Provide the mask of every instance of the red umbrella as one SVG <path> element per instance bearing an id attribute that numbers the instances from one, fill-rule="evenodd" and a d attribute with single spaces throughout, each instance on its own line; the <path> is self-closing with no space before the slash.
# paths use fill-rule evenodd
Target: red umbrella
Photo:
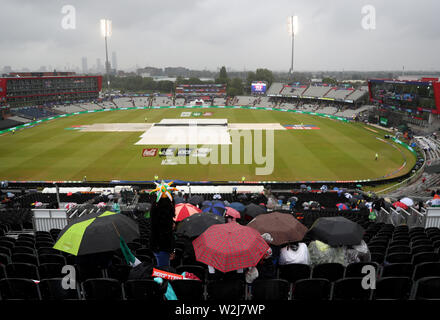
<path id="1" fill-rule="evenodd" d="M 400 207 L 401 208 L 405 210 L 409 209 L 407 208 L 409 207 L 405 204 L 399 201 L 398 201 L 394 203 L 393 202 L 393 206 L 396 208 Z"/>
<path id="2" fill-rule="evenodd" d="M 230 207 L 226 207 L 226 209 L 225 216 L 229 216 L 237 219 L 240 219 L 241 217 L 240 213 L 235 209 Z"/>
<path id="3" fill-rule="evenodd" d="M 211 266 L 222 272 L 227 272 L 254 266 L 257 265 L 269 248 L 269 246 L 261 236 L 258 231 L 252 228 L 232 222 L 225 224 L 217 224 L 210 227 L 192 242 L 194 249 L 196 260 Z"/>
<path id="4" fill-rule="evenodd" d="M 187 203 L 180 203 L 175 206 L 175 216 L 174 220 L 177 222 L 182 220 L 194 214 L 202 212 L 200 209 L 191 204 Z"/>

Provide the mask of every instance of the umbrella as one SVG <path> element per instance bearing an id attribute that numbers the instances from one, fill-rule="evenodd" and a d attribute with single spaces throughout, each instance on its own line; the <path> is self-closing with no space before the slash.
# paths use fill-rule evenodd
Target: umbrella
<path id="1" fill-rule="evenodd" d="M 245 215 L 249 217 L 254 218 L 259 215 L 262 214 L 266 213 L 266 209 L 259 205 L 257 205 L 252 203 L 246 206 L 246 208 Z"/>
<path id="2" fill-rule="evenodd" d="M 205 199 L 201 196 L 199 195 L 195 195 L 191 197 L 188 201 L 190 204 L 197 205 L 201 204 L 204 200 Z"/>
<path id="3" fill-rule="evenodd" d="M 207 264 L 224 273 L 257 265 L 269 248 L 267 243 L 255 229 L 232 222 L 232 223 L 213 225 L 192 242 L 197 261 Z"/>
<path id="4" fill-rule="evenodd" d="M 197 237 L 203 233 L 207 229 L 211 226 L 215 224 L 222 224 L 226 222 L 224 218 L 212 213 L 196 213 L 182 220 L 177 227 L 176 232 L 190 238 Z"/>
<path id="5" fill-rule="evenodd" d="M 343 217 L 325 217 L 323 218 L 318 218 L 310 229 L 308 234 L 312 239 L 324 242 L 331 246 L 337 246 L 360 245 L 365 230 L 358 224 Z"/>
<path id="6" fill-rule="evenodd" d="M 102 208 L 106 206 L 106 203 L 104 202 L 99 202 L 97 205 L 97 207 Z"/>
<path id="7" fill-rule="evenodd" d="M 123 214 L 106 211 L 103 213 L 98 213 L 82 216 L 71 221 L 59 234 L 58 239 L 53 248 L 76 256 L 81 255 L 112 251 L 120 248 L 120 235 L 127 243 L 133 240 L 140 237 L 138 226 L 136 222 Z"/>
<path id="8" fill-rule="evenodd" d="M 290 199 L 289 197 L 287 201 L 293 203 L 291 202 L 296 202 L 294 203 L 298 202 L 298 198 L 296 197 L 290 197 Z"/>
<path id="9" fill-rule="evenodd" d="M 205 203 L 204 201 L 204 205 L 202 207 L 202 211 L 205 212 L 211 212 L 218 215 L 223 216 L 226 210 L 224 203 L 221 201 L 209 201 L 209 203 Z"/>
<path id="10" fill-rule="evenodd" d="M 403 198 L 399 201 L 401 202 L 408 206 L 409 207 L 413 206 L 414 205 L 414 201 L 411 199 L 407 197 Z"/>
<path id="11" fill-rule="evenodd" d="M 200 209 L 193 205 L 188 203 L 182 203 L 175 205 L 175 215 L 174 219 L 176 222 L 184 219 L 196 213 L 200 213 L 201 211 Z"/>
<path id="12" fill-rule="evenodd" d="M 229 208 L 230 207 L 236 210 L 241 213 L 243 213 L 246 209 L 246 208 L 242 203 L 238 202 L 233 202 L 229 204 Z"/>
<path id="13" fill-rule="evenodd" d="M 348 206 L 346 204 L 342 203 L 339 203 L 335 206 L 340 210 L 348 210 Z"/>
<path id="14" fill-rule="evenodd" d="M 273 240 L 271 244 L 278 246 L 284 244 L 291 242 L 301 241 L 304 237 L 308 230 L 308 229 L 295 218 L 290 214 L 286 214 L 277 212 L 273 212 L 268 214 L 260 215 L 251 221 L 247 226 L 255 229 L 260 232 L 260 234 L 268 233 L 272 236 Z"/>
<path id="15" fill-rule="evenodd" d="M 248 198 L 247 194 L 240 194 L 239 196 L 238 194 L 238 199 L 243 201 L 247 201 L 248 199 Z"/>
<path id="16" fill-rule="evenodd" d="M 235 209 L 230 207 L 226 207 L 226 209 L 225 216 L 229 216 L 234 218 L 239 219 L 241 218 L 240 212 Z"/>
<path id="17" fill-rule="evenodd" d="M 67 203 L 65 206 L 66 209 L 70 209 L 76 206 L 77 204 L 78 203 L 74 203 L 70 202 L 72 203 Z"/>
<path id="18" fill-rule="evenodd" d="M 403 208 L 401 209 L 407 210 L 408 208 L 408 206 L 406 204 L 399 201 L 395 202 L 394 201 L 393 205 L 396 209 L 399 208 Z"/>

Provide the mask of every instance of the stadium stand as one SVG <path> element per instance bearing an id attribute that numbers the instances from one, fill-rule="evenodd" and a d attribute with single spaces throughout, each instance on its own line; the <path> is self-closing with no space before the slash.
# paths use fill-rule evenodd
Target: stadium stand
<path id="1" fill-rule="evenodd" d="M 284 85 L 283 83 L 275 82 L 270 87 L 267 92 L 267 95 L 277 95 L 282 93 L 280 92 L 284 89 Z"/>
<path id="2" fill-rule="evenodd" d="M 56 111 L 52 111 L 51 109 L 43 107 L 23 107 L 21 108 L 17 108 L 11 109 L 11 113 L 18 116 L 31 120 L 36 119 L 36 120 L 44 118 L 51 117 L 57 115 Z"/>
<path id="3" fill-rule="evenodd" d="M 69 114 L 70 113 L 81 112 L 86 110 L 78 105 L 72 104 L 70 105 L 60 105 L 53 107 L 53 109 L 63 113 Z"/>
<path id="4" fill-rule="evenodd" d="M 309 86 L 304 92 L 302 95 L 306 97 L 311 97 L 318 98 L 323 97 L 332 89 L 327 86 Z"/>

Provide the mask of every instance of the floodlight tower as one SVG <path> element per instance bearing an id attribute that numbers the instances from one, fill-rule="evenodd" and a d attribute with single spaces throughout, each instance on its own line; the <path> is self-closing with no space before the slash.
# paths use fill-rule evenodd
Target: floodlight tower
<path id="1" fill-rule="evenodd" d="M 100 20 L 101 32 L 101 36 L 103 36 L 105 40 L 105 44 L 106 62 L 106 70 L 107 86 L 107 90 L 109 96 L 110 94 L 110 81 L 109 77 L 110 69 L 110 65 L 108 59 L 108 55 L 107 38 L 111 36 L 112 32 L 112 25 L 111 20 L 106 19 L 102 19 Z"/>
<path id="2" fill-rule="evenodd" d="M 291 34 L 292 42 L 291 61 L 291 66 L 289 70 L 289 74 L 293 75 L 294 52 L 294 38 L 295 36 L 298 32 L 298 17 L 296 16 L 291 16 L 289 17 L 288 18 L 288 31 L 290 36 Z"/>

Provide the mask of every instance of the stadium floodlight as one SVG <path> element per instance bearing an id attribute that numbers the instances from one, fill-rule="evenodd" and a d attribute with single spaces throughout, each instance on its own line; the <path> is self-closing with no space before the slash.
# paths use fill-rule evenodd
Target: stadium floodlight
<path id="1" fill-rule="evenodd" d="M 105 40 L 106 63 L 106 67 L 107 87 L 107 91 L 110 96 L 110 84 L 109 75 L 110 67 L 108 59 L 108 55 L 107 38 L 111 36 L 112 32 L 112 25 L 111 20 L 106 19 L 102 19 L 100 20 L 101 34 Z"/>
<path id="2" fill-rule="evenodd" d="M 101 31 L 101 35 L 104 37 L 111 37 L 112 31 L 112 24 L 111 20 L 105 19 L 101 19 L 100 21 Z"/>
<path id="3" fill-rule="evenodd" d="M 298 17 L 296 16 L 291 16 L 289 17 L 288 18 L 288 32 L 289 34 L 292 38 L 292 43 L 291 62 L 291 66 L 289 72 L 291 74 L 293 74 L 293 70 L 294 54 L 294 37 L 298 32 Z"/>

